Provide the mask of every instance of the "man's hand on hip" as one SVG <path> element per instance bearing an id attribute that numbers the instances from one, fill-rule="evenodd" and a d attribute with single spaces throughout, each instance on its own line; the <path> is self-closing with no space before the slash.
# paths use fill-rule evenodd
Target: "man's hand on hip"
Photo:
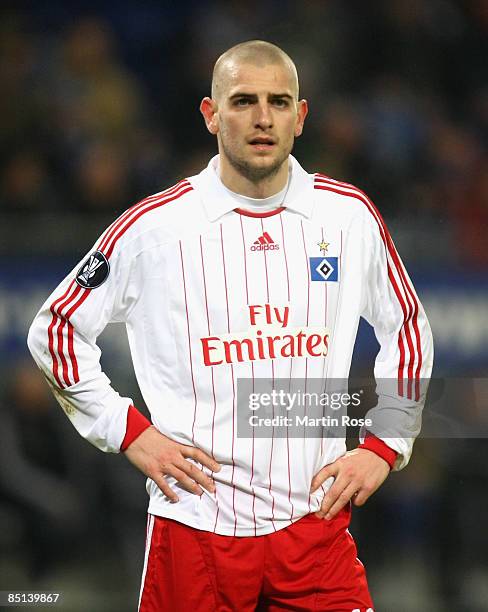
<path id="1" fill-rule="evenodd" d="M 362 506 L 367 500 L 380 486 L 384 482 L 390 471 L 390 467 L 386 461 L 368 449 L 354 449 L 320 470 L 313 478 L 311 486 L 311 493 L 319 488 L 324 481 L 331 477 L 335 478 L 334 482 L 323 498 L 320 510 L 314 514 L 320 518 L 332 519 L 351 499 L 356 506 Z"/>
<path id="2" fill-rule="evenodd" d="M 168 475 L 174 477 L 182 487 L 191 493 L 198 495 L 203 493 L 202 487 L 212 493 L 216 490 L 213 479 L 187 459 L 191 458 L 214 472 L 218 472 L 221 467 L 213 458 L 198 448 L 178 443 L 159 432 L 155 427 L 151 426 L 141 433 L 129 446 L 124 452 L 126 456 L 140 471 L 153 480 L 165 495 L 173 502 L 179 501 L 178 497 L 168 484 L 164 476 Z"/>

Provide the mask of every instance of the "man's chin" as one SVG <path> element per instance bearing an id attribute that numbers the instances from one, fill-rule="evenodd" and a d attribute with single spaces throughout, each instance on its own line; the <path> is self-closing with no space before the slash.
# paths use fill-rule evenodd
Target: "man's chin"
<path id="1" fill-rule="evenodd" d="M 253 156 L 245 165 L 249 171 L 258 175 L 262 175 L 262 178 L 276 174 L 282 166 L 283 160 L 276 159 L 276 156 L 269 153 L 261 156 Z"/>
<path id="2" fill-rule="evenodd" d="M 255 182 L 274 176 L 280 169 L 289 155 L 284 156 L 277 151 L 265 151 L 239 158 L 234 157 L 227 154 L 227 158 L 237 171 L 249 180 Z"/>
<path id="3" fill-rule="evenodd" d="M 258 181 L 269 178 L 277 174 L 282 164 L 254 164 L 249 166 L 245 169 L 244 173 L 250 180 L 254 181 Z"/>

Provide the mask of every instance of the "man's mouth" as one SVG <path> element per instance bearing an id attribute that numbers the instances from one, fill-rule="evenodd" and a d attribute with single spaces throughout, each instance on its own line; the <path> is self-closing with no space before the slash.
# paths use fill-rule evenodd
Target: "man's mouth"
<path id="1" fill-rule="evenodd" d="M 273 146 L 274 146 L 275 142 L 272 137 L 264 136 L 256 136 L 256 138 L 252 138 L 249 142 L 249 144 L 255 147 L 269 148 Z"/>
<path id="2" fill-rule="evenodd" d="M 268 150 L 272 148 L 275 144 L 274 138 L 269 137 L 261 136 L 250 140 L 249 143 L 254 148 L 260 150 Z"/>

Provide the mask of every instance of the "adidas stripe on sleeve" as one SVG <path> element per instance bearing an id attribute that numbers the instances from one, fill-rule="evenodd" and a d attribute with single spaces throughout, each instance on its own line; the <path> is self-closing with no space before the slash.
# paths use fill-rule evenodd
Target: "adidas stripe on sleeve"
<path id="1" fill-rule="evenodd" d="M 397 251 L 382 216 L 366 194 L 352 185 L 318 174 L 315 180 L 315 188 L 352 198 L 363 205 L 366 212 L 362 236 L 364 252 L 370 253 L 364 273 L 368 280 L 366 287 L 366 305 L 361 315 L 373 326 L 380 348 L 375 363 L 375 375 L 379 400 L 377 406 L 365 415 L 379 426 L 369 428 L 398 453 L 394 469 L 400 469 L 406 465 L 411 455 L 414 440 L 420 432 L 422 411 L 433 362 L 433 346 L 431 330 L 425 313 Z M 363 430 L 363 438 L 368 445 L 367 432 Z"/>
<path id="2" fill-rule="evenodd" d="M 116 452 L 127 447 L 131 440 L 127 437 L 128 427 L 134 438 L 149 422 L 133 408 L 131 399 L 122 397 L 114 390 L 100 366 L 100 350 L 95 341 L 109 321 L 125 321 L 138 298 L 137 280 L 133 275 L 133 260 L 128 254 L 131 227 L 146 213 L 178 198 L 192 189 L 187 181 L 182 181 L 172 188 L 143 200 L 129 209 L 111 224 L 87 255 L 60 284 L 42 306 L 29 330 L 28 345 L 33 357 L 48 381 L 56 398 L 79 433 L 99 449 L 108 452 Z"/>

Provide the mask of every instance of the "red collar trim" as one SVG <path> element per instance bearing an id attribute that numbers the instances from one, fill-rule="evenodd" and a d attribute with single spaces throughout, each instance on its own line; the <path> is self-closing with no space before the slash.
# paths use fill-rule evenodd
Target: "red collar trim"
<path id="1" fill-rule="evenodd" d="M 234 212 L 245 216 L 257 218 L 261 218 L 270 217 L 280 213 L 284 211 L 286 207 L 279 207 L 279 208 L 268 211 L 262 213 L 250 211 L 245 209 L 239 208 L 234 209 Z"/>

